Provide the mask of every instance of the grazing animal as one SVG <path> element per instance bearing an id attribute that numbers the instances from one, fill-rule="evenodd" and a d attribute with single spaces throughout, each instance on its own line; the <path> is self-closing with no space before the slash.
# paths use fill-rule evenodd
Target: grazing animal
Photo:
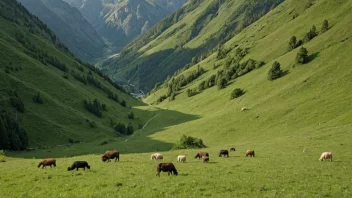
<path id="1" fill-rule="evenodd" d="M 39 162 L 38 166 L 36 167 L 40 168 L 41 165 L 43 169 L 47 167 L 45 166 L 50 166 L 52 169 L 52 164 L 55 168 L 56 166 L 56 160 L 54 159 L 48 158 L 50 159 L 45 159 Z"/>
<path id="2" fill-rule="evenodd" d="M 76 169 L 78 171 L 79 168 L 83 168 L 85 171 L 85 167 L 86 168 L 90 169 L 90 167 L 86 161 L 76 161 L 70 166 L 72 167 L 68 167 L 68 171 L 70 171 Z"/>
<path id="3" fill-rule="evenodd" d="M 245 154 L 247 158 L 249 155 L 251 157 L 255 157 L 255 154 L 254 150 L 247 150 Z"/>
<path id="4" fill-rule="evenodd" d="M 182 162 L 185 163 L 186 161 L 186 156 L 184 155 L 179 155 L 177 158 L 178 162 Z"/>
<path id="5" fill-rule="evenodd" d="M 156 176 L 159 176 L 160 178 L 160 172 L 168 172 L 168 175 L 169 177 L 171 173 L 171 175 L 173 174 L 177 176 L 178 174 L 178 173 L 173 163 L 159 163 L 156 168 L 157 168 L 157 171 Z"/>
<path id="6" fill-rule="evenodd" d="M 155 153 L 151 155 L 151 159 L 154 160 L 163 159 L 163 155 L 159 153 Z"/>
<path id="7" fill-rule="evenodd" d="M 219 154 L 219 158 L 220 157 L 224 156 L 225 158 L 225 156 L 228 157 L 229 157 L 229 153 L 228 150 L 220 150 Z"/>
<path id="8" fill-rule="evenodd" d="M 318 159 L 321 161 L 325 161 L 330 159 L 331 162 L 332 160 L 332 153 L 330 152 L 324 152 L 320 155 L 322 156 Z"/>
<path id="9" fill-rule="evenodd" d="M 204 156 L 205 156 L 209 157 L 209 153 L 205 152 L 198 152 L 195 157 L 196 158 L 197 158 L 201 159 L 203 155 Z"/>
<path id="10" fill-rule="evenodd" d="M 202 156 L 202 162 L 205 163 L 209 162 L 209 157 L 207 156 Z"/>
<path id="11" fill-rule="evenodd" d="M 114 150 L 110 151 L 106 151 L 102 157 L 101 158 L 104 163 L 106 161 L 109 162 L 112 160 L 110 159 L 115 159 L 115 163 L 118 159 L 119 162 L 119 152 Z"/>
<path id="12" fill-rule="evenodd" d="M 236 151 L 236 149 L 234 148 L 230 148 L 230 151 Z"/>

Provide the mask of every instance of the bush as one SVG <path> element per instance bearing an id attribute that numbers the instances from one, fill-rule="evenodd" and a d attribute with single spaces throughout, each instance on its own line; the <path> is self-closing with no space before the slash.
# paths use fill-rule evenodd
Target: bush
<path id="1" fill-rule="evenodd" d="M 37 94 L 33 96 L 32 101 L 37 104 L 43 104 L 43 101 L 41 97 L 39 91 Z"/>
<path id="2" fill-rule="evenodd" d="M 302 46 L 297 54 L 296 58 L 296 62 L 300 64 L 304 64 L 308 62 L 308 52 L 306 48 L 303 47 Z"/>
<path id="3" fill-rule="evenodd" d="M 122 105 L 120 106 L 126 107 L 127 105 L 125 100 L 122 100 L 120 104 Z"/>
<path id="4" fill-rule="evenodd" d="M 324 21 L 321 28 L 321 33 L 325 33 L 329 28 L 329 24 L 327 20 L 324 20 Z"/>
<path id="5" fill-rule="evenodd" d="M 183 135 L 178 143 L 174 145 L 173 150 L 179 149 L 183 149 L 200 148 L 206 148 L 206 146 L 203 142 L 202 139 L 199 139 L 194 137 Z"/>
<path id="6" fill-rule="evenodd" d="M 128 113 L 128 118 L 130 119 L 134 119 L 134 113 L 132 111 L 129 115 Z"/>
<path id="7" fill-rule="evenodd" d="M 230 97 L 231 100 L 237 98 L 241 96 L 245 93 L 245 91 L 239 88 L 235 88 L 237 89 L 234 89 L 231 95 L 231 99 Z"/>
<path id="8" fill-rule="evenodd" d="M 228 82 L 225 77 L 220 77 L 222 78 L 219 78 L 217 82 L 218 88 L 219 89 L 227 88 L 226 87 Z"/>
<path id="9" fill-rule="evenodd" d="M 198 89 L 200 92 L 204 90 L 205 89 L 205 85 L 206 83 L 207 82 L 203 81 L 199 84 Z"/>
<path id="10" fill-rule="evenodd" d="M 10 98 L 10 103 L 12 106 L 12 107 L 16 108 L 17 111 L 24 113 L 25 109 L 23 101 L 18 95 L 16 91 L 12 90 L 10 90 L 8 94 L 9 94 Z"/>
<path id="11" fill-rule="evenodd" d="M 315 37 L 317 36 L 316 28 L 315 25 L 313 25 L 309 32 L 305 34 L 304 41 L 305 43 L 310 41 L 311 40 Z"/>
<path id="12" fill-rule="evenodd" d="M 121 134 L 126 134 L 126 130 L 127 130 L 125 125 L 122 123 L 118 123 L 115 127 L 115 131 Z"/>
<path id="13" fill-rule="evenodd" d="M 280 78 L 282 76 L 283 72 L 281 69 L 281 66 L 279 62 L 275 61 L 273 64 L 271 69 L 269 70 L 268 75 L 268 79 L 272 81 L 273 80 Z"/>
<path id="14" fill-rule="evenodd" d="M 132 133 L 133 135 L 134 129 L 131 123 L 130 122 L 126 130 L 126 135 L 131 135 Z"/>
<path id="15" fill-rule="evenodd" d="M 291 51 L 296 48 L 297 42 L 297 38 L 294 36 L 292 36 L 289 42 L 288 49 L 288 51 Z"/>

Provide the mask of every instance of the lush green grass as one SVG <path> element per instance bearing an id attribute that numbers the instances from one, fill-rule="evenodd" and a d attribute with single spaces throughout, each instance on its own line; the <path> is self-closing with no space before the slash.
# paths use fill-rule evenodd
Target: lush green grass
<path id="1" fill-rule="evenodd" d="M 213 70 L 213 64 L 219 62 L 222 66 L 223 61 L 217 61 L 214 54 L 199 64 L 209 71 L 181 90 L 175 101 L 164 100 L 157 108 L 143 106 L 135 109 L 150 115 L 146 121 L 153 118 L 144 129 L 127 139 L 117 139 L 104 146 L 98 146 L 99 141 L 93 141 L 88 144 L 79 144 L 67 147 L 49 149 L 26 153 L 10 153 L 5 163 L 0 163 L 0 188 L 5 197 L 29 196 L 38 197 L 46 196 L 59 197 L 100 197 L 105 196 L 128 197 L 154 197 L 158 196 L 187 197 L 352 197 L 352 187 L 349 153 L 351 146 L 352 113 L 350 109 L 352 98 L 352 71 L 350 67 L 352 47 L 350 43 L 352 30 L 351 21 L 351 1 L 315 1 L 314 5 L 306 9 L 307 0 L 300 4 L 294 0 L 287 0 L 227 43 L 226 48 L 238 43 L 240 47 L 250 47 L 250 53 L 244 59 L 251 58 L 264 61 L 268 64 L 231 82 L 226 89 L 219 90 L 215 87 L 208 89 L 193 97 L 188 97 L 184 90 L 197 87 L 199 83 L 223 67 Z M 287 44 L 292 35 L 302 38 L 314 23 L 319 30 L 324 19 L 328 19 L 332 27 L 326 32 L 304 45 L 308 49 L 311 60 L 307 65 L 295 65 L 294 60 L 298 49 L 287 53 Z M 209 152 L 211 163 L 205 165 L 193 157 L 198 150 L 167 151 L 183 134 L 201 138 L 209 148 L 201 149 Z M 106 149 L 115 149 L 121 151 L 121 162 L 105 164 L 101 162 L 99 155 L 91 155 L 58 159 L 58 168 L 42 170 L 35 167 L 40 159 L 20 159 L 34 157 L 38 158 L 68 156 L 89 153 L 102 154 Z M 176 177 L 167 177 L 165 173 L 159 178 L 155 177 L 156 162 L 150 161 L 150 154 L 157 151 L 164 154 L 164 162 L 175 162 L 180 175 Z M 267 80 L 267 73 L 273 61 L 279 61 L 284 69 L 290 71 L 287 75 L 272 82 Z M 67 172 L 67 168 L 73 161 L 78 160 L 87 160 L 93 166 L 91 171 Z M 230 153 L 230 158 L 220 158 L 216 156 L 220 149 L 228 149 L 234 146 L 238 151 Z M 167 91 L 164 87 L 146 98 L 146 102 L 152 103 Z M 318 162 L 321 153 L 330 150 L 333 154 L 333 162 Z M 243 88 L 247 93 L 236 99 L 230 101 L 230 93 L 236 88 Z M 176 163 L 176 157 L 180 154 L 187 154 L 188 162 L 184 164 Z M 248 149 L 255 149 L 256 158 L 244 158 L 244 152 Z M 197 65 L 182 73 L 186 75 L 191 71 L 196 69 Z M 248 111 L 240 112 L 243 106 L 249 107 Z M 293 21 L 292 17 L 296 12 L 300 15 Z M 307 152 L 301 152 L 306 148 Z"/>
<path id="2" fill-rule="evenodd" d="M 43 170 L 36 167 L 39 159 L 21 159 L 7 158 L 6 163 L 0 163 L 0 176 L 2 197 L 101 197 L 105 196 L 112 197 L 154 197 L 158 196 L 179 197 L 311 197 L 350 197 L 352 194 L 350 174 L 347 174 L 351 163 L 347 152 L 334 152 L 334 162 L 318 162 L 320 151 L 308 148 L 308 153 L 302 153 L 303 147 L 298 147 L 294 149 L 280 145 L 267 143 L 255 146 L 256 158 L 248 158 L 244 157 L 245 150 L 252 147 L 241 145 L 236 146 L 237 151 L 230 153 L 230 158 L 221 158 L 217 156 L 218 150 L 224 147 L 217 147 L 202 150 L 210 152 L 210 163 L 204 164 L 199 160 L 193 158 L 197 150 L 176 151 L 164 153 L 164 162 L 174 162 L 180 175 L 168 177 L 166 173 L 162 173 L 160 179 L 155 176 L 157 162 L 150 160 L 150 153 L 138 154 L 121 154 L 121 162 L 102 163 L 99 155 L 91 155 L 57 159 L 57 168 L 48 168 Z M 91 171 L 83 170 L 68 172 L 67 168 L 74 160 L 87 160 L 91 166 Z M 187 154 L 187 163 L 178 163 L 176 159 L 178 154 Z"/>

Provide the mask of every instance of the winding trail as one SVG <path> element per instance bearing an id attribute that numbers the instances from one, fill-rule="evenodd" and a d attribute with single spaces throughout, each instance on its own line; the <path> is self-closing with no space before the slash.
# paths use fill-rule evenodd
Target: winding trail
<path id="1" fill-rule="evenodd" d="M 151 121 L 157 117 L 158 115 L 159 114 L 156 115 L 148 120 L 143 126 L 142 128 L 134 133 L 133 134 L 131 137 L 131 138 L 126 139 L 123 143 L 128 141 L 128 140 L 133 138 L 136 134 L 144 129 L 149 123 Z"/>

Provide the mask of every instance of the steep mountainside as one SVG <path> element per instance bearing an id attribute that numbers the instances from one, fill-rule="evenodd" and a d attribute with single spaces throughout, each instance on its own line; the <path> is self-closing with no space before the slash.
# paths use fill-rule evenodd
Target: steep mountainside
<path id="1" fill-rule="evenodd" d="M 146 33 L 123 49 L 120 57 L 113 61 L 109 61 L 104 64 L 104 72 L 112 76 L 116 81 L 133 84 L 134 88 L 145 91 L 151 89 L 155 83 L 164 81 L 168 75 L 172 75 L 177 70 L 192 62 L 196 62 L 204 58 L 214 50 L 219 45 L 230 39 L 244 28 L 258 19 L 283 1 L 281 0 L 275 0 L 257 1 L 251 0 L 247 1 L 241 0 L 237 1 L 227 0 L 220 1 L 216 0 L 203 1 L 199 0 L 195 0 L 189 2 L 183 7 L 159 23 Z"/>
<path id="2" fill-rule="evenodd" d="M 352 28 L 350 24 L 352 19 L 352 2 L 348 0 L 335 1 L 323 0 L 286 0 L 286 1 L 225 43 L 222 48 L 189 68 L 184 68 L 150 93 L 146 100 L 150 104 L 157 104 L 161 108 L 199 116 L 199 119 L 167 129 L 152 136 L 158 141 L 176 142 L 183 133 L 201 138 L 211 146 L 235 145 L 250 148 L 262 147 L 264 153 L 269 148 L 276 151 L 296 150 L 300 154 L 305 147 L 317 156 L 324 151 L 332 151 L 339 155 L 350 148 L 352 113 L 350 108 L 352 99 L 352 89 L 351 50 Z M 241 111 L 244 106 L 245 110 Z"/>
<path id="3" fill-rule="evenodd" d="M 93 61 L 100 58 L 104 55 L 104 49 L 106 46 L 102 38 L 98 35 L 96 31 L 86 19 L 82 15 L 76 8 L 72 8 L 70 5 L 63 1 L 59 0 L 18 0 L 22 4 L 33 14 L 37 16 L 41 20 L 58 36 L 59 40 L 63 42 L 76 56 L 86 61 Z"/>
<path id="4" fill-rule="evenodd" d="M 111 47 L 118 51 L 127 44 L 145 32 L 158 22 L 173 12 L 184 4 L 188 0 L 169 0 L 165 1 L 155 0 L 64 0 L 72 6 L 78 8 L 83 15 L 93 26 L 101 36 L 111 43 Z"/>
<path id="5" fill-rule="evenodd" d="M 1 139 L 0 150 L 9 149 L 9 144 L 2 142 L 7 135 L 12 146 L 14 137 L 10 128 L 18 128 L 13 123 L 19 123 L 28 135 L 30 148 L 59 145 L 71 143 L 97 141 L 96 145 L 103 141 L 109 142 L 113 141 L 122 134 L 128 134 L 137 129 L 151 117 L 151 114 L 131 107 L 144 105 L 126 93 L 121 87 L 114 83 L 93 66 L 82 62 L 74 57 L 57 39 L 54 33 L 36 17 L 30 14 L 23 6 L 12 0 L 1 0 L 0 5 L 0 80 L 0 135 Z M 25 136 L 21 135 L 23 130 L 16 130 L 20 138 Z M 17 147 L 13 150 L 25 149 Z M 88 147 L 84 152 L 90 152 Z"/>

